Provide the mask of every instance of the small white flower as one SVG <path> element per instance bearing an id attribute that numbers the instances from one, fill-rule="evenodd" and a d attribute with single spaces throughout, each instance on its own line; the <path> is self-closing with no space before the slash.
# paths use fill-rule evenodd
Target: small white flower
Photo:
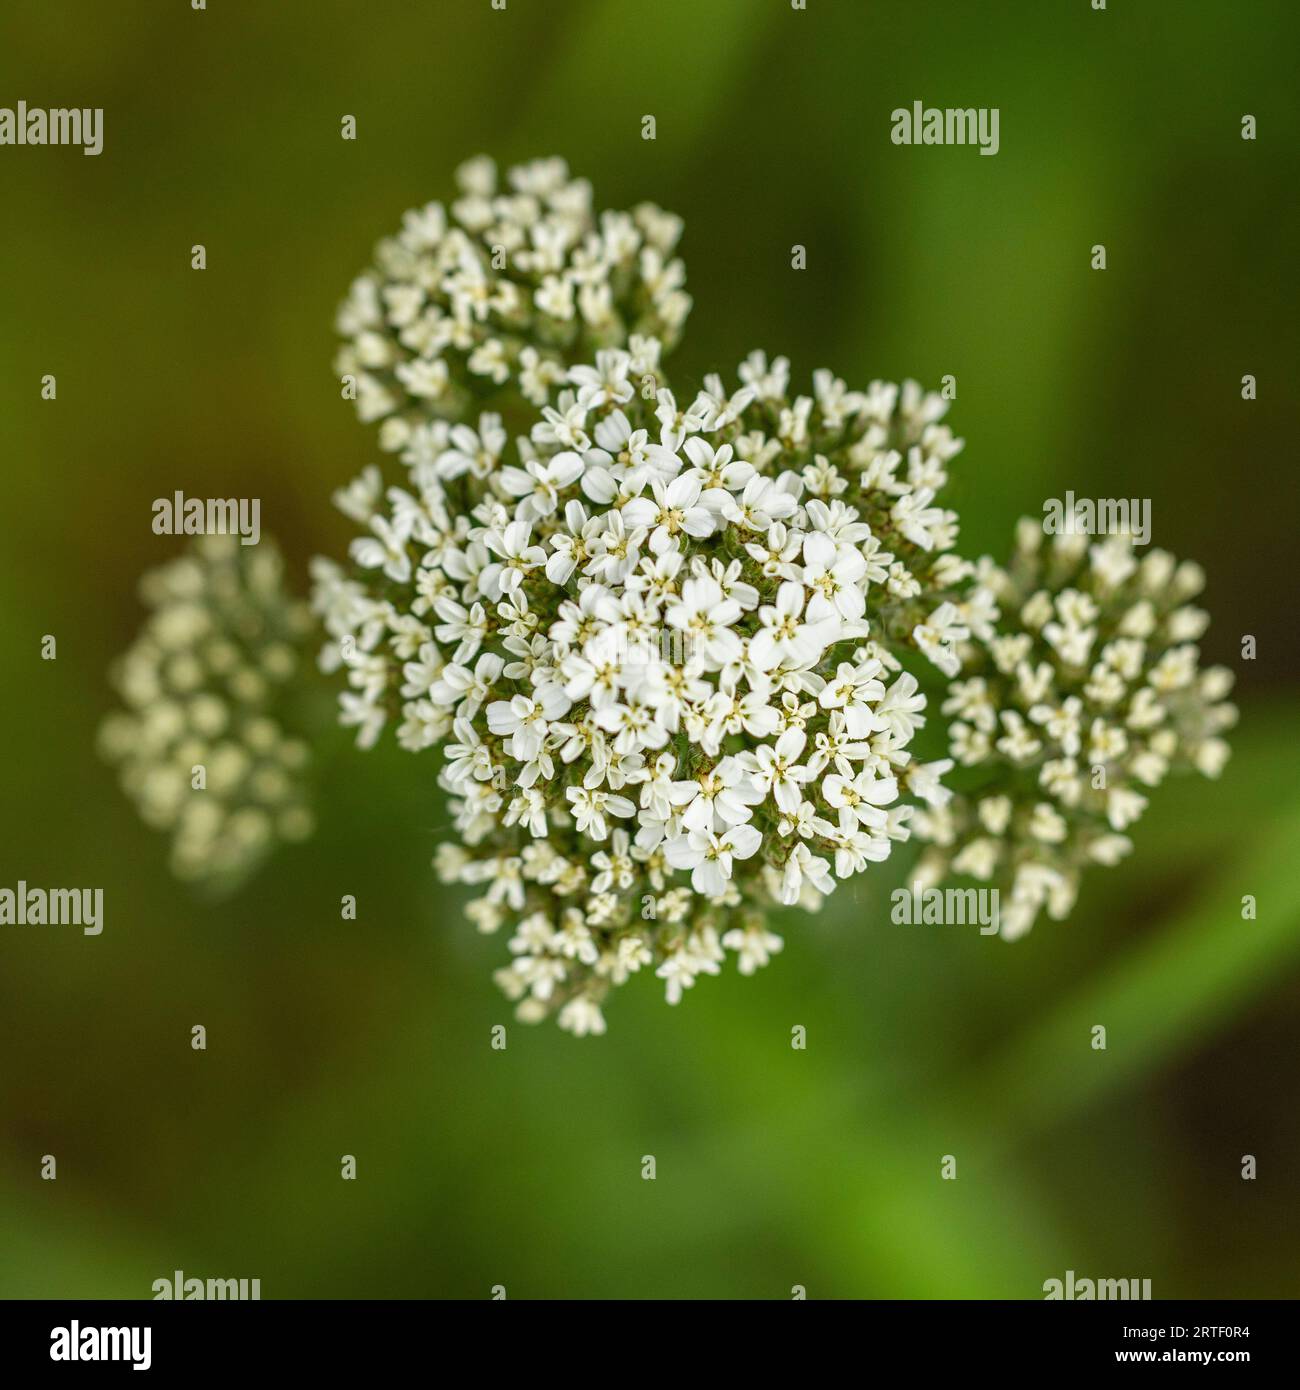
<path id="1" fill-rule="evenodd" d="M 781 952 L 784 944 L 782 938 L 769 931 L 758 921 L 744 928 L 733 928 L 722 936 L 722 944 L 738 954 L 738 968 L 741 974 L 749 976 L 769 963 L 772 955 Z"/>
<path id="2" fill-rule="evenodd" d="M 828 805 L 838 810 L 840 827 L 845 834 L 853 834 L 859 824 L 873 830 L 881 829 L 886 823 L 886 816 L 881 808 L 894 802 L 898 796 L 898 783 L 893 777 L 877 778 L 863 772 L 850 781 L 835 774 L 827 775 L 822 784 L 822 793 Z"/>
<path id="3" fill-rule="evenodd" d="M 732 874 L 733 860 L 751 858 L 761 845 L 761 836 L 751 825 L 735 825 L 721 834 L 711 831 L 691 831 L 668 842 L 665 853 L 668 861 L 674 868 L 691 870 L 691 888 L 707 897 L 718 897 L 722 895 Z"/>
<path id="4" fill-rule="evenodd" d="M 586 788 L 568 787 L 565 792 L 566 799 L 571 803 L 574 820 L 579 831 L 588 835 L 594 840 L 601 841 L 606 838 L 607 830 L 606 816 L 625 818 L 633 817 L 636 811 L 635 804 L 626 797 Z"/>
<path id="5" fill-rule="evenodd" d="M 761 628 L 750 641 L 749 657 L 760 671 L 772 671 L 784 664 L 804 666 L 812 664 L 838 635 L 840 624 L 835 618 L 825 617 L 819 620 L 802 620 L 806 594 L 801 584 L 785 581 L 778 590 L 775 603 L 761 607 L 758 614 Z"/>
<path id="6" fill-rule="evenodd" d="M 806 734 L 798 727 L 786 729 L 774 745 L 763 744 L 755 752 L 739 754 L 738 762 L 749 774 L 754 787 L 766 795 L 770 793 L 779 809 L 789 814 L 796 812 L 802 799 L 802 787 L 813 780 L 814 771 L 799 762 L 807 743 Z"/>

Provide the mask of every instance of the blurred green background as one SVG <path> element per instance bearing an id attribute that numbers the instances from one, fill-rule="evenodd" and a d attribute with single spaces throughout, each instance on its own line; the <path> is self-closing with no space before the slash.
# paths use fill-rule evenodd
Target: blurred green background
<path id="1" fill-rule="evenodd" d="M 104 935 L 0 929 L 0 1294 L 145 1297 L 165 1273 L 261 1278 L 264 1296 L 584 1296 L 821 1297 L 1037 1297 L 1050 1276 L 1150 1277 L 1156 1296 L 1297 1296 L 1300 889 L 1295 616 L 1297 10 L 1291 0 L 1221 3 L 857 0 L 537 0 L 362 3 L 8 0 L 0 16 L 0 104 L 104 106 L 105 152 L 0 148 L 0 643 L 4 675 L 0 881 L 104 886 Z M 896 928 L 885 910 L 905 857 L 840 890 L 823 916 L 785 920 L 786 952 L 758 977 L 703 980 L 674 1011 L 648 976 L 618 992 L 603 1040 L 514 1025 L 490 978 L 505 942 L 475 935 L 427 867 L 444 819 L 429 759 L 353 752 L 341 733 L 324 750 L 320 835 L 279 857 L 236 899 L 206 905 L 167 878 L 164 841 L 143 829 L 92 750 L 95 726 L 112 701 L 104 671 L 140 623 L 136 577 L 177 549 L 150 531 L 151 499 L 173 492 L 262 498 L 262 522 L 296 561 L 342 550 L 350 528 L 327 498 L 377 453 L 330 373 L 334 303 L 405 208 L 449 193 L 453 166 L 479 150 L 505 161 L 561 153 L 611 208 L 649 198 L 682 214 L 694 313 L 671 372 L 687 388 L 757 345 L 850 379 L 958 377 L 956 494 L 968 551 L 1005 551 L 1015 517 L 1062 493 L 1151 497 L 1155 542 L 1208 568 L 1206 657 L 1238 668 L 1243 720 L 1222 782 L 1167 782 L 1137 830 L 1137 855 L 1088 883 L 1076 914 L 1011 947 L 960 928 Z M 1000 107 L 1002 152 L 892 146 L 888 112 L 913 102 Z M 341 894 L 358 895 L 359 921 L 339 921 Z M 1258 636 L 1259 660 L 1238 660 L 1241 634 Z M 57 403 L 38 398 L 43 373 L 58 375 Z M 58 636 L 58 661 L 38 660 L 43 633 Z M 208 246 L 207 272 L 189 270 L 192 243 Z M 43 1153 L 58 1156 L 57 1182 L 39 1180 Z M 339 1180 L 342 1154 L 357 1155 L 358 1181 Z M 1092 1024 L 1107 1025 L 1109 1051 L 1090 1050 Z M 1258 895 L 1259 920 L 1239 920 L 1245 892 Z"/>

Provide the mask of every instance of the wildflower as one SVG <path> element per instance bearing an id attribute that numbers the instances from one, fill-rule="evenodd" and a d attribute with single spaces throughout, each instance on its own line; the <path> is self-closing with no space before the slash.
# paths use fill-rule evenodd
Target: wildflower
<path id="1" fill-rule="evenodd" d="M 510 168 L 500 182 L 493 162 L 480 157 L 462 166 L 456 177 L 462 196 L 447 207 L 437 201 L 407 213 L 398 232 L 377 244 L 372 267 L 357 278 L 336 317 L 344 342 L 334 361 L 337 374 L 352 383 L 360 419 L 381 422 L 380 445 L 389 453 L 409 449 L 430 421 L 464 421 L 489 384 L 506 402 L 515 391 L 536 407 L 548 406 L 568 367 L 582 363 L 582 374 L 570 379 L 596 403 L 623 400 L 633 391 L 629 376 L 634 354 L 640 375 L 657 373 L 659 353 L 675 344 L 691 307 L 682 262 L 671 257 L 682 230 L 679 219 L 646 202 L 628 213 L 595 215 L 590 184 L 571 177 L 563 160 L 546 159 Z M 442 466 L 451 477 L 480 475 L 504 439 L 476 438 L 462 425 Z M 605 354 L 610 347 L 631 350 L 616 358 Z"/>
<path id="2" fill-rule="evenodd" d="M 98 734 L 101 753 L 118 767 L 121 784 L 147 825 L 171 835 L 170 867 L 181 878 L 231 889 L 253 872 L 278 842 L 304 840 L 314 828 L 305 781 L 309 758 L 307 743 L 289 733 L 289 699 L 311 618 L 305 604 L 286 591 L 280 554 L 268 538 L 248 549 L 231 535 L 197 536 L 185 554 L 143 576 L 140 589 L 151 613 L 133 644 L 116 662 L 111 677 L 125 707 L 106 716 Z"/>
<path id="3" fill-rule="evenodd" d="M 982 789 L 915 817 L 917 835 L 932 844 L 922 862 L 922 878 L 931 883 L 949 873 L 968 874 L 999 887 L 1006 902 L 1000 933 L 1010 939 L 1027 932 L 1042 911 L 1059 920 L 1072 911 L 1082 872 L 1089 864 L 1114 864 L 1133 847 L 1127 833 L 1148 805 L 1148 793 L 1171 771 L 1192 769 L 1216 777 L 1229 753 L 1222 734 L 1235 723 L 1236 710 L 1224 700 L 1233 679 L 1225 668 L 1202 669 L 1189 634 L 1204 630 L 1203 615 L 1188 605 L 1203 583 L 1202 573 L 1155 549 L 1139 560 L 1131 537 L 1114 536 L 1091 546 L 1063 533 L 1046 545 L 1038 522 L 1021 522 L 1015 554 L 1008 568 L 984 567 L 977 583 L 1002 611 L 985 634 L 962 647 L 962 680 L 953 682 L 942 711 L 951 715 L 952 760 L 981 770 Z"/>
<path id="4" fill-rule="evenodd" d="M 815 374 L 813 395 L 790 397 L 788 364 L 750 355 L 735 387 L 712 375 L 693 399 L 680 402 L 658 376 L 649 398 L 633 386 L 633 354 L 657 365 L 663 345 L 644 337 L 568 369 L 526 437 L 502 446 L 494 418 L 429 426 L 401 455 L 409 477 L 381 498 L 367 476 L 340 497 L 367 534 L 350 571 L 319 561 L 314 601 L 329 633 L 321 664 L 347 675 L 341 713 L 367 743 L 395 712 L 403 747 L 441 746 L 441 775 L 462 852 L 439 853 L 438 869 L 450 882 L 490 885 L 474 920 L 504 926 L 495 905 L 507 901 L 513 964 L 498 977 L 526 1020 L 552 1014 L 576 1034 L 601 1032 L 608 990 L 650 964 L 673 1003 L 732 954 L 749 974 L 781 947 L 765 920 L 778 904 L 813 907 L 842 880 L 884 860 L 910 833 L 911 800 L 942 807 L 945 763 L 913 764 L 908 745 L 924 719 L 925 700 L 893 651 L 931 652 L 942 667 L 983 617 L 968 583 L 975 569 L 953 555 L 957 519 L 935 501 L 958 443 L 938 421 L 944 403 L 912 386 L 852 391 L 827 371 Z M 605 224 L 620 240 L 636 238 L 636 222 Z M 564 308 L 553 285 L 543 303 Z"/>

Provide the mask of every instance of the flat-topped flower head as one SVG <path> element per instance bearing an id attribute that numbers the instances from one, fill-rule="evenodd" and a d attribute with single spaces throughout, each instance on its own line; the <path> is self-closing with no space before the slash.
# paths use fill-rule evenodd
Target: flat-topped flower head
<path id="1" fill-rule="evenodd" d="M 922 863 L 922 881 L 934 882 L 948 874 L 967 875 L 1000 887 L 1002 935 L 1011 939 L 1028 931 L 1041 911 L 1059 920 L 1072 910 L 1084 867 L 1113 864 L 1132 850 L 1128 831 L 1147 806 L 1149 794 L 1171 771 L 1190 770 L 1217 777 L 1230 753 L 1222 734 L 1235 723 L 1236 709 L 1225 701 L 1234 677 L 1225 667 L 1201 668 L 1196 644 L 1208 625 L 1208 614 L 1191 603 L 1205 582 L 1200 568 L 1157 549 L 1141 555 L 1128 535 L 1093 541 L 1083 534 L 1062 534 L 1045 543 L 1041 522 L 1025 519 L 1019 526 L 1015 556 L 1005 569 L 983 564 L 973 585 L 974 604 L 1001 609 L 996 623 L 962 648 L 962 668 L 942 708 L 950 720 L 951 756 L 958 765 L 979 768 L 985 789 L 917 815 L 919 837 L 934 842 Z"/>
<path id="2" fill-rule="evenodd" d="M 1071 910 L 1083 867 L 1120 859 L 1151 788 L 1180 766 L 1215 776 L 1227 756 L 1229 673 L 1198 665 L 1200 571 L 1120 537 L 1094 544 L 1025 522 L 1008 568 L 963 560 L 945 486 L 961 442 L 943 422 L 948 402 L 911 381 L 854 388 L 825 368 L 793 391 L 788 360 L 753 351 L 730 380 L 710 374 L 694 392 L 675 393 L 663 365 L 689 314 L 677 217 L 645 202 L 627 212 L 595 211 L 591 186 L 553 158 L 506 170 L 478 157 L 457 171 L 458 196 L 409 211 L 339 307 L 336 370 L 362 421 L 377 423 L 393 477 L 373 464 L 333 499 L 358 528 L 345 560 L 315 559 L 311 605 L 327 636 L 318 664 L 340 678 L 339 717 L 365 749 L 390 731 L 405 751 L 429 751 L 455 830 L 433 860 L 441 880 L 472 890 L 465 913 L 483 934 L 503 934 L 510 958 L 494 977 L 525 1022 L 551 1017 L 578 1037 L 603 1034 L 608 993 L 639 973 L 655 975 L 671 1005 L 731 959 L 748 976 L 782 950 L 781 910 L 814 910 L 844 881 L 882 862 L 915 831 L 927 842 L 920 884 L 963 873 L 1000 887 L 1005 937 Z M 100 739 L 147 822 L 171 832 L 176 873 L 228 885 L 249 873 L 276 842 L 308 833 L 303 744 L 285 732 L 295 653 L 309 619 L 284 590 L 275 552 L 214 540 L 146 579 L 152 618 L 115 673 L 127 709 L 106 719 Z M 912 745 L 929 712 L 917 677 L 941 675 L 951 756 L 921 764 Z M 942 780 L 956 767 L 978 769 L 979 791 L 956 797 Z"/>
<path id="3" fill-rule="evenodd" d="M 286 591 L 281 557 L 269 538 L 246 548 L 233 535 L 196 537 L 185 554 L 143 576 L 140 592 L 151 612 L 133 645 L 118 659 L 111 676 L 125 707 L 105 718 L 98 737 L 103 755 L 119 767 L 121 784 L 147 825 L 171 834 L 171 866 L 178 877 L 228 888 L 248 877 L 278 842 L 305 839 L 313 826 L 305 780 L 309 755 L 306 743 L 286 732 L 284 706 L 312 623 L 307 605 Z"/>
<path id="4" fill-rule="evenodd" d="M 356 279 L 336 318 L 344 342 L 334 366 L 354 396 L 361 420 L 381 422 L 380 444 L 388 452 L 419 445 L 421 428 L 433 420 L 461 420 L 520 401 L 546 406 L 572 366 L 584 363 L 578 382 L 585 391 L 610 390 L 601 380 L 598 348 L 628 346 L 646 372 L 657 370 L 659 353 L 675 345 L 691 307 L 682 262 L 673 255 L 682 227 L 680 219 L 646 202 L 627 212 L 595 212 L 589 182 L 571 177 L 562 159 L 543 159 L 509 169 L 501 180 L 492 161 L 480 156 L 457 171 L 458 197 L 447 206 L 435 201 L 406 214 L 400 231 L 377 244 L 373 266 Z M 458 442 L 453 468 L 478 466 L 487 446 Z"/>
<path id="5" fill-rule="evenodd" d="M 952 555 L 957 519 L 934 502 L 959 443 L 938 421 L 945 403 L 910 384 L 852 392 L 827 372 L 816 373 L 811 396 L 788 396 L 788 364 L 751 354 L 732 388 L 711 375 L 691 402 L 638 380 L 630 352 L 608 348 L 575 370 L 529 434 L 476 470 L 474 444 L 444 425 L 438 448 L 405 457 L 409 484 L 382 497 L 362 480 L 338 499 L 366 531 L 352 546 L 352 569 L 318 560 L 314 601 L 331 637 L 322 661 L 347 673 L 342 715 L 367 745 L 395 718 L 399 743 L 412 751 L 438 745 L 459 844 L 444 846 L 436 862 L 446 880 L 485 887 L 470 913 L 483 931 L 507 929 L 513 962 L 497 976 L 525 1020 L 552 1014 L 579 1033 L 601 1032 L 607 991 L 646 966 L 661 976 L 670 1003 L 732 953 L 748 974 L 780 947 L 766 916 L 781 905 L 814 908 L 843 880 L 882 860 L 909 834 L 910 798 L 941 803 L 940 767 L 916 765 L 907 746 L 925 717 L 915 678 L 900 670 L 899 653 L 927 651 L 941 668 L 955 661 L 955 644 L 989 616 L 963 596 L 972 568 Z"/>

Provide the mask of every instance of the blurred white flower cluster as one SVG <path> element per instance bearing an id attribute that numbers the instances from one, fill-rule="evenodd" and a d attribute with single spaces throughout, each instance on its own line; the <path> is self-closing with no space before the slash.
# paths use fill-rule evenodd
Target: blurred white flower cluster
<path id="1" fill-rule="evenodd" d="M 690 309 L 683 263 L 672 255 L 682 230 L 681 219 L 646 202 L 629 211 L 593 212 L 591 185 L 570 176 L 563 159 L 539 160 L 509 169 L 501 186 L 492 160 L 479 156 L 456 173 L 460 196 L 447 207 L 437 201 L 406 213 L 401 231 L 377 244 L 373 267 L 356 279 L 338 314 L 337 328 L 346 341 L 336 357 L 335 370 L 354 384 L 357 409 L 362 421 L 382 421 L 379 444 L 388 452 L 411 446 L 430 419 L 462 420 L 488 405 L 499 409 L 512 398 L 545 405 L 570 365 L 591 360 L 600 347 L 633 345 L 640 335 L 653 335 L 667 350 L 676 342 Z"/>
<path id="2" fill-rule="evenodd" d="M 1196 643 L 1208 625 L 1208 614 L 1190 603 L 1204 585 L 1202 569 L 1157 549 L 1139 557 L 1127 535 L 1093 541 L 1084 534 L 1062 534 L 1046 540 L 1041 522 L 1026 518 L 1019 525 L 1015 555 L 1006 570 L 983 563 L 975 587 L 994 598 L 1003 615 L 995 628 L 967 646 L 962 677 L 953 681 L 945 703 L 953 761 L 982 773 L 984 789 L 917 813 L 917 837 L 933 842 L 921 864 L 920 882 L 931 885 L 954 873 L 994 884 L 1001 890 L 1001 934 L 1010 940 L 1027 932 L 1041 911 L 1062 920 L 1074 906 L 1081 871 L 1090 864 L 1112 865 L 1132 849 L 1127 831 L 1147 807 L 1148 793 L 1172 770 L 1191 769 L 1217 777 L 1230 752 L 1221 734 L 1236 722 L 1236 709 L 1225 701 L 1234 677 L 1225 667 L 1201 669 Z"/>
<path id="3" fill-rule="evenodd" d="M 606 992 L 642 967 L 655 969 L 672 1001 L 732 952 L 748 974 L 781 946 L 766 920 L 774 903 L 815 907 L 837 882 L 884 858 L 909 832 L 904 794 L 942 804 L 941 765 L 917 766 L 907 750 L 925 703 L 894 649 L 912 643 L 944 669 L 956 669 L 957 646 L 996 615 L 983 590 L 961 605 L 949 598 L 974 572 L 952 553 L 957 518 L 936 502 L 959 442 L 939 420 L 947 403 L 909 383 L 851 391 L 827 370 L 814 373 L 812 395 L 789 395 L 787 361 L 751 353 L 732 388 L 712 376 L 691 402 L 679 402 L 658 376 L 658 344 L 645 342 L 638 354 L 612 348 L 568 372 L 566 387 L 511 450 L 495 416 L 482 417 L 477 431 L 436 423 L 404 454 L 406 485 L 386 489 L 373 468 L 335 500 L 366 532 L 352 544 L 353 569 L 316 560 L 313 602 L 330 635 L 322 664 L 347 671 L 341 716 L 369 746 L 392 715 L 400 744 L 414 752 L 438 744 L 460 843 L 442 847 L 436 862 L 445 879 L 483 887 L 469 913 L 483 931 L 507 930 L 514 961 L 497 978 L 527 1020 L 553 1013 L 574 1033 L 601 1032 Z"/>
<path id="4" fill-rule="evenodd" d="M 287 594 L 280 555 L 269 541 L 245 548 L 234 535 L 196 537 L 184 555 L 142 576 L 139 592 L 151 612 L 136 640 L 115 665 L 111 678 L 126 707 L 105 717 L 98 736 L 102 753 L 120 768 L 120 783 L 148 825 L 171 834 L 171 866 L 178 877 L 231 887 L 253 871 L 278 841 L 305 839 L 313 824 L 303 780 L 309 756 L 307 744 L 286 734 L 279 717 L 280 698 L 295 671 L 311 618 L 307 605 Z"/>

